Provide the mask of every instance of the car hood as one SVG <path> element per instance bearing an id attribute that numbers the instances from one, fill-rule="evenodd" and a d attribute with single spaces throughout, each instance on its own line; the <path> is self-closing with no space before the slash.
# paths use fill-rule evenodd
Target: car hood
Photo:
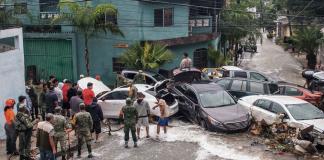
<path id="1" fill-rule="evenodd" d="M 190 83 L 194 81 L 195 80 L 199 80 L 201 79 L 201 75 L 202 73 L 199 69 L 193 68 L 189 68 L 191 69 L 181 69 L 183 70 L 177 69 L 173 70 L 173 78 L 175 82 L 179 82 Z"/>
<path id="2" fill-rule="evenodd" d="M 210 116 L 214 119 L 220 122 L 225 123 L 223 122 L 241 121 L 246 121 L 246 118 L 247 120 L 249 114 L 247 110 L 242 106 L 238 104 L 236 104 L 234 105 L 221 107 L 211 108 L 204 108 L 204 111 Z"/>
<path id="3" fill-rule="evenodd" d="M 314 119 L 312 120 L 302 120 L 298 122 L 300 122 L 307 125 L 314 125 L 314 128 L 319 131 L 322 132 L 324 131 L 324 119 Z"/>
<path id="4" fill-rule="evenodd" d="M 86 89 L 89 82 L 93 83 L 93 90 L 96 96 L 101 95 L 102 93 L 111 91 L 111 89 L 105 85 L 102 81 L 99 81 L 91 77 L 87 77 L 80 79 L 78 82 L 79 87 L 82 89 Z"/>

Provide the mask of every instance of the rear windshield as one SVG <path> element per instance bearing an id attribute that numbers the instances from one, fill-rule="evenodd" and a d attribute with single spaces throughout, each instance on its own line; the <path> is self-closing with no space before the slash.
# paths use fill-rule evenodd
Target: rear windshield
<path id="1" fill-rule="evenodd" d="M 247 73 L 243 71 L 234 71 L 234 77 L 245 78 L 247 78 Z"/>

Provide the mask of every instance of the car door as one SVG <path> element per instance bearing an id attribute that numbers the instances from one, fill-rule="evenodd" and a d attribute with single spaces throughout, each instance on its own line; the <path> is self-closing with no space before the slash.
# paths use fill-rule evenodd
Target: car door
<path id="1" fill-rule="evenodd" d="M 247 81 L 245 80 L 238 80 L 234 79 L 230 85 L 229 88 L 229 93 L 238 99 L 240 98 L 248 95 L 247 90 Z"/>
<path id="2" fill-rule="evenodd" d="M 194 119 L 195 119 L 197 114 L 198 110 L 196 110 L 196 106 L 198 105 L 198 100 L 197 96 L 193 90 L 191 89 L 187 89 L 185 93 L 186 100 L 187 104 L 186 102 L 186 107 L 189 113 L 191 118 Z"/>
<path id="3" fill-rule="evenodd" d="M 279 114 L 283 114 L 285 115 L 284 120 L 285 121 L 289 121 L 289 117 L 287 113 L 283 107 L 279 104 L 275 102 L 273 102 L 270 108 L 270 112 L 273 114 L 270 116 L 274 117 L 274 120 L 277 119 L 277 118 Z"/>
<path id="4" fill-rule="evenodd" d="M 251 81 L 247 84 L 249 84 L 248 88 L 249 92 L 249 95 L 261 95 L 266 94 L 266 91 L 264 83 Z"/>
<path id="5" fill-rule="evenodd" d="M 255 72 L 250 72 L 249 74 L 249 78 L 253 80 L 264 81 L 268 81 L 268 79 L 266 77 L 259 73 Z"/>
<path id="6" fill-rule="evenodd" d="M 179 106 L 180 110 L 186 114 L 189 114 L 189 110 L 187 106 L 189 104 L 187 99 L 186 98 L 184 94 L 186 92 L 187 88 L 183 87 L 185 86 L 180 84 L 178 86 L 177 84 L 174 88 L 176 89 L 173 90 L 176 95 L 176 98 L 178 101 Z"/>
<path id="7" fill-rule="evenodd" d="M 125 101 L 128 96 L 128 91 L 112 91 L 102 98 L 102 101 L 98 103 L 101 105 L 103 112 L 105 116 L 105 117 L 114 118 L 118 118 L 120 113 L 121 108 L 127 103 Z"/>
<path id="8" fill-rule="evenodd" d="M 271 101 L 264 99 L 260 99 L 254 103 L 251 109 L 252 116 L 257 120 L 255 121 L 260 121 L 265 120 L 267 124 L 272 124 L 274 119 L 273 115 L 274 114 L 270 112 L 270 110 L 272 103 Z"/>

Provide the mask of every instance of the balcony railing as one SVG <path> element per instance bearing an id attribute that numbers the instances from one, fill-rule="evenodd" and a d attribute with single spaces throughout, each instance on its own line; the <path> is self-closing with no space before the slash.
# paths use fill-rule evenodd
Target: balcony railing
<path id="1" fill-rule="evenodd" d="M 196 16 L 194 17 L 190 17 L 189 22 L 189 35 L 191 36 L 197 34 L 208 33 L 212 33 L 212 16 Z"/>
<path id="2" fill-rule="evenodd" d="M 40 12 L 40 19 L 45 20 L 50 20 L 55 18 L 59 16 L 59 12 Z"/>

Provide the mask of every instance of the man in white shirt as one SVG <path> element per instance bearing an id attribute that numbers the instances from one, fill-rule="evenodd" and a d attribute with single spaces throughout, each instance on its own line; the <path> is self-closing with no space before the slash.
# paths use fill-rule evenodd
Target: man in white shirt
<path id="1" fill-rule="evenodd" d="M 59 106 L 62 106 L 63 98 L 63 94 L 62 90 L 58 87 L 58 83 L 59 83 L 57 79 L 54 79 L 53 82 L 55 89 L 54 87 L 54 92 L 55 92 L 58 98 L 58 102 Z"/>
<path id="2" fill-rule="evenodd" d="M 192 66 L 192 60 L 188 57 L 188 53 L 184 53 L 183 58 L 180 64 L 180 69 L 189 68 Z"/>

